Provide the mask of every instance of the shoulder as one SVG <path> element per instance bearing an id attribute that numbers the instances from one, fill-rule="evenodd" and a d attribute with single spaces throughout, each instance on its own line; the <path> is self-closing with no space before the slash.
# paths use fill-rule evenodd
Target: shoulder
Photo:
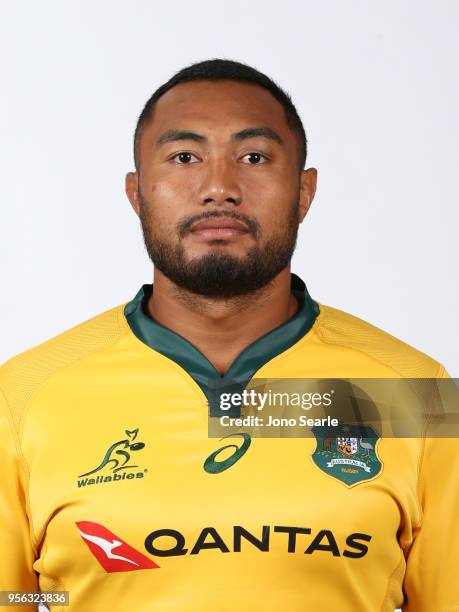
<path id="1" fill-rule="evenodd" d="M 56 372 L 87 356 L 110 346 L 119 340 L 129 329 L 123 313 L 125 303 L 101 313 L 75 326 L 36 346 L 14 356 L 0 366 L 0 391 L 14 412 L 50 377 Z"/>
<path id="2" fill-rule="evenodd" d="M 378 362 L 394 371 L 397 376 L 408 377 L 440 377 L 445 375 L 443 365 L 426 354 L 383 330 L 359 318 L 341 310 L 319 303 L 320 313 L 316 321 L 315 330 L 319 338 L 323 343 L 356 351 L 365 354 L 368 358 Z"/>

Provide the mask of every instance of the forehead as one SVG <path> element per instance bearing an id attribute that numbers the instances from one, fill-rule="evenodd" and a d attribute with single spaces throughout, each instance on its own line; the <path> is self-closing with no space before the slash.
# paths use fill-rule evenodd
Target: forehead
<path id="1" fill-rule="evenodd" d="M 287 124 L 284 108 L 272 95 L 269 91 L 255 84 L 232 81 L 197 81 L 178 84 L 168 91 L 157 101 L 152 118 L 144 130 L 153 136 L 165 130 L 178 127 L 183 128 L 200 127 L 204 129 L 217 129 L 226 130 L 230 133 L 248 127 L 270 127 L 281 133 L 286 139 L 294 137 Z"/>

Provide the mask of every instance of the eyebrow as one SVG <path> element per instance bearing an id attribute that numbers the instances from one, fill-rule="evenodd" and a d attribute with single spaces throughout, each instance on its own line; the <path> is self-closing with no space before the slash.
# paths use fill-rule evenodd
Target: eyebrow
<path id="1" fill-rule="evenodd" d="M 239 141 L 255 137 L 264 137 L 268 139 L 272 140 L 282 145 L 283 141 L 279 134 L 271 128 L 265 127 L 259 127 L 255 128 L 247 128 L 234 134 L 232 134 L 231 139 L 237 141 Z"/>
<path id="2" fill-rule="evenodd" d="M 163 133 L 157 140 L 158 145 L 184 140 L 190 140 L 198 142 L 203 142 L 207 140 L 204 136 L 189 130 L 180 130 L 170 129 Z"/>
<path id="3" fill-rule="evenodd" d="M 236 141 L 240 141 L 256 137 L 263 137 L 276 142 L 282 145 L 283 141 L 279 134 L 271 128 L 265 127 L 255 127 L 251 128 L 247 128 L 231 135 L 231 140 Z M 158 145 L 185 140 L 189 140 L 200 143 L 208 141 L 204 135 L 188 130 L 180 130 L 170 129 L 163 133 L 157 140 Z"/>

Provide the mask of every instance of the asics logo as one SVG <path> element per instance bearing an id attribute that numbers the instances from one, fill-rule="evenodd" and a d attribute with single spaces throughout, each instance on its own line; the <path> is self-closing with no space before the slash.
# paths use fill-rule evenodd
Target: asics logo
<path id="1" fill-rule="evenodd" d="M 205 461 L 203 466 L 205 471 L 211 474 L 215 474 L 220 473 L 233 466 L 247 451 L 251 443 L 251 438 L 249 434 L 245 433 L 235 433 L 225 437 L 224 439 L 238 436 L 243 438 L 243 442 L 241 446 L 234 444 L 228 444 L 213 452 Z M 234 452 L 224 460 L 218 461 L 217 458 L 223 451 L 230 448 L 235 448 Z"/>

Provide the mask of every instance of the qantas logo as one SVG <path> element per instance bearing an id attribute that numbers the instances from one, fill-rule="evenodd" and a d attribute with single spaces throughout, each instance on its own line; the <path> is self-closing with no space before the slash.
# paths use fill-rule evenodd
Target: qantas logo
<path id="1" fill-rule="evenodd" d="M 76 523 L 79 532 L 89 549 L 96 558 L 105 571 L 109 573 L 116 572 L 158 568 L 159 566 L 147 557 L 129 545 L 120 538 L 100 524 L 95 522 L 87 521 L 80 521 Z"/>
<path id="2" fill-rule="evenodd" d="M 215 527 L 204 527 L 196 539 L 189 543 L 182 533 L 174 529 L 161 529 L 149 533 L 145 539 L 144 545 L 147 552 L 157 557 L 192 555 L 211 550 L 227 553 L 240 553 L 252 546 L 262 552 L 269 552 L 272 539 L 280 540 L 288 553 L 301 553 L 310 556 L 318 551 L 325 552 L 335 557 L 346 557 L 352 559 L 359 559 L 366 556 L 372 536 L 368 534 L 357 532 L 344 536 L 336 536 L 331 530 L 323 529 L 313 533 L 312 528 L 280 525 L 263 525 L 260 532 L 252 533 L 239 524 L 232 527 L 232 536 L 223 538 Z M 115 572 L 159 568 L 157 564 L 100 524 L 89 521 L 78 521 L 76 525 L 83 540 L 106 572 Z M 165 548 L 162 539 L 168 537 L 168 547 Z M 156 545 L 161 540 L 160 546 Z M 192 544 L 191 550 L 188 545 Z"/>

